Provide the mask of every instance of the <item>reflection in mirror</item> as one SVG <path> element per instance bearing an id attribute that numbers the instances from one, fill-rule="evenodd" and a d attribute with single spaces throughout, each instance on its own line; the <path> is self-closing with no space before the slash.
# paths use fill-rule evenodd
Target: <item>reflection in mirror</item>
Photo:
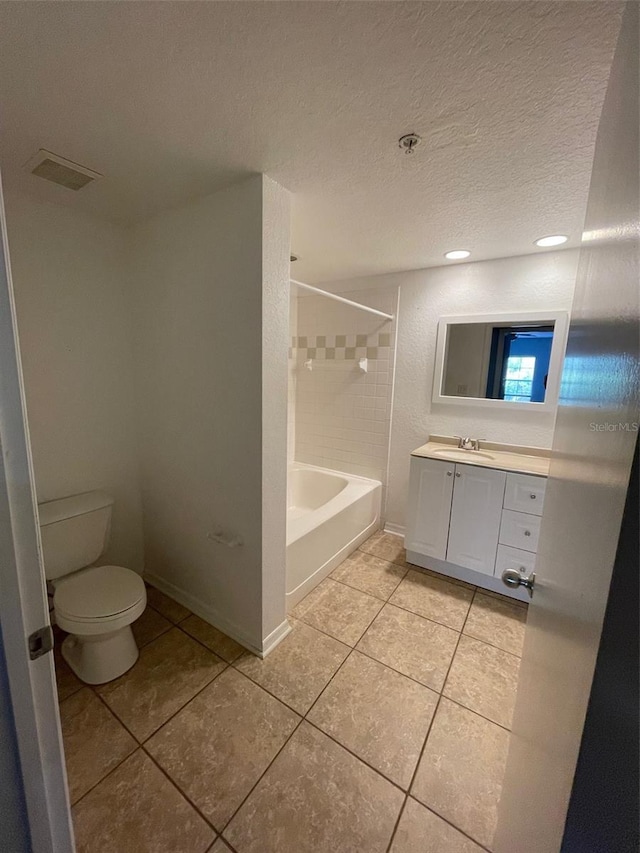
<path id="1" fill-rule="evenodd" d="M 448 324 L 441 393 L 446 396 L 502 400 L 508 402 L 541 403 L 545 401 L 555 323 L 547 320 L 539 322 L 452 323 Z"/>

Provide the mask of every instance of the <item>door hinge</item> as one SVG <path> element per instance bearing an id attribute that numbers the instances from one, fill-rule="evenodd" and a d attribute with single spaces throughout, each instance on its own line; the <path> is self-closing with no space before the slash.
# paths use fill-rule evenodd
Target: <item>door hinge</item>
<path id="1" fill-rule="evenodd" d="M 53 632 L 51 626 L 47 625 L 37 630 L 28 636 L 28 642 L 30 659 L 34 660 L 51 651 L 54 646 Z"/>

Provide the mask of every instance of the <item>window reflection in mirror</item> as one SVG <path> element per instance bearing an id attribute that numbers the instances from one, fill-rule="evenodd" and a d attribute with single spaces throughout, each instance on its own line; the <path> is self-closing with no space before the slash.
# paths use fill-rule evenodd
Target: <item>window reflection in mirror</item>
<path id="1" fill-rule="evenodd" d="M 544 402 L 547 384 L 554 329 L 554 322 L 536 323 L 453 323 L 448 326 L 447 341 L 441 394 L 448 396 L 491 399 L 513 402 L 538 403 Z"/>

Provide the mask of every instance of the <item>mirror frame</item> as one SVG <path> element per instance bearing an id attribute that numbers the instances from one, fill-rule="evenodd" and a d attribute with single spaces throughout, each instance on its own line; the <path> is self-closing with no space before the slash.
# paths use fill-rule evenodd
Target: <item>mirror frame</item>
<path id="1" fill-rule="evenodd" d="M 553 310 L 549 311 L 528 311 L 500 314 L 454 315 L 441 317 L 438 322 L 432 399 L 434 403 L 509 409 L 526 412 L 553 412 L 557 406 L 563 362 L 566 348 L 569 316 L 567 311 Z M 443 385 L 445 361 L 448 339 L 448 329 L 450 325 L 464 323 L 482 323 L 517 324 L 524 322 L 554 323 L 554 332 L 550 358 L 546 392 L 544 402 L 523 402 L 507 401 L 489 398 L 450 396 L 441 393 Z"/>

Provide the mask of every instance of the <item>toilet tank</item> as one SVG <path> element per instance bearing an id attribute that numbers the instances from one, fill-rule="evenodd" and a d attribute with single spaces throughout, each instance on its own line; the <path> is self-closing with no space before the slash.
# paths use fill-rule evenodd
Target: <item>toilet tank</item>
<path id="1" fill-rule="evenodd" d="M 39 520 L 43 550 L 44 570 L 47 579 L 55 579 L 90 565 L 96 561 L 106 549 L 109 538 L 113 498 L 104 492 L 94 491 L 39 504 Z"/>

